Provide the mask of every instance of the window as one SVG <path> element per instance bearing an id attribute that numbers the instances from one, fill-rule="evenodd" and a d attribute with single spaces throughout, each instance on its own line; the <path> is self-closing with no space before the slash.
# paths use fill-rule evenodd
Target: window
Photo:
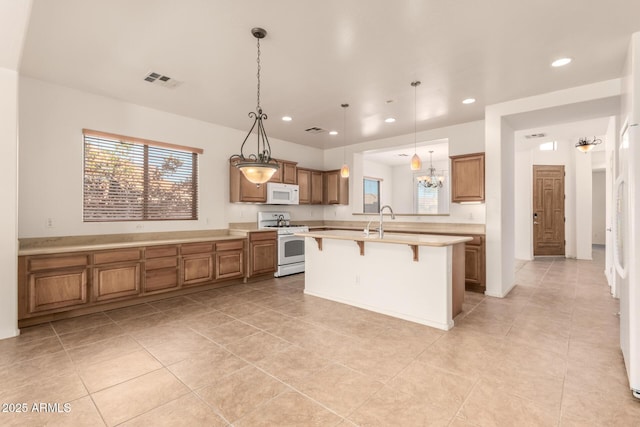
<path id="1" fill-rule="evenodd" d="M 438 214 L 438 188 L 428 188 L 421 184 L 419 180 L 416 177 L 416 194 L 417 198 L 416 203 L 416 213 L 421 214 Z"/>
<path id="2" fill-rule="evenodd" d="M 550 141 L 552 142 L 541 143 L 539 146 L 539 150 L 542 151 L 556 151 L 557 149 L 557 142 L 555 141 Z"/>
<path id="3" fill-rule="evenodd" d="M 198 218 L 197 209 L 197 186 L 198 154 L 204 153 L 201 149 L 186 147 L 88 130 L 84 129 L 84 198 L 83 221 L 89 222 L 164 220 L 194 220 Z"/>
<path id="4" fill-rule="evenodd" d="M 363 183 L 364 194 L 363 195 L 363 213 L 379 213 L 380 207 L 380 179 L 372 178 L 364 178 Z"/>

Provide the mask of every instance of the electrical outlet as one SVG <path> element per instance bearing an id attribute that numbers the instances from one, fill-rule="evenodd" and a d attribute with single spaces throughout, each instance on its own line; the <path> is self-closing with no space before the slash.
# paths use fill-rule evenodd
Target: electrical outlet
<path id="1" fill-rule="evenodd" d="M 137 224 L 139 225 L 136 225 L 136 229 L 142 229 L 145 227 L 141 224 Z"/>
<path id="2" fill-rule="evenodd" d="M 52 218 L 47 218 L 46 221 L 46 227 L 49 228 L 53 228 L 54 226 L 54 219 Z"/>
<path id="3" fill-rule="evenodd" d="M 356 285 L 360 285 L 360 277 L 361 276 L 357 275 L 355 277 L 355 283 Z"/>

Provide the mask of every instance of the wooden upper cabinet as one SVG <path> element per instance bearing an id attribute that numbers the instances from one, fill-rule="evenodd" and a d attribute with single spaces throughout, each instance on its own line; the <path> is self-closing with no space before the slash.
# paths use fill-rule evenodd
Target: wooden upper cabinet
<path id="1" fill-rule="evenodd" d="M 297 175 L 297 163 L 283 160 L 278 160 L 279 168 L 269 181 L 270 182 L 282 183 L 289 184 L 298 184 Z"/>
<path id="2" fill-rule="evenodd" d="M 299 204 L 323 204 L 323 172 L 309 169 L 298 168 L 297 171 L 299 190 Z"/>
<path id="3" fill-rule="evenodd" d="M 297 177 L 299 188 L 299 204 L 311 204 L 311 171 L 306 169 L 298 168 L 297 171 Z"/>
<path id="4" fill-rule="evenodd" d="M 266 188 L 265 184 L 259 186 L 247 180 L 239 169 L 230 161 L 230 202 L 243 202 L 266 203 L 267 197 Z"/>
<path id="5" fill-rule="evenodd" d="M 324 195 L 323 194 L 323 187 L 324 189 L 323 178 L 324 174 L 319 171 L 311 171 L 311 187 L 310 204 L 322 204 Z"/>
<path id="6" fill-rule="evenodd" d="M 323 191 L 324 196 L 323 199 L 324 204 L 348 204 L 348 178 L 342 178 L 340 175 L 340 170 L 330 171 L 324 172 Z"/>
<path id="7" fill-rule="evenodd" d="M 455 156 L 451 156 L 451 201 L 455 203 L 466 202 L 484 202 L 485 198 L 485 157 L 484 153 L 471 154 Z"/>

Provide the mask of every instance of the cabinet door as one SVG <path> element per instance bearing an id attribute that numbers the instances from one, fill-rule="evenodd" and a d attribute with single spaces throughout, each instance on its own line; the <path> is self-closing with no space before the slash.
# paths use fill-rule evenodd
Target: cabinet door
<path id="1" fill-rule="evenodd" d="M 451 192 L 452 202 L 483 202 L 485 198 L 485 172 L 484 168 L 485 164 L 484 157 L 484 153 L 478 153 L 469 155 L 451 156 Z"/>
<path id="2" fill-rule="evenodd" d="M 307 204 L 311 203 L 311 171 L 303 169 L 297 169 L 297 176 L 299 188 L 299 204 Z"/>
<path id="3" fill-rule="evenodd" d="M 109 265 L 95 266 L 93 272 L 93 285 L 94 299 L 97 301 L 103 301 L 128 296 L 133 296 L 139 294 L 140 290 L 141 264 L 140 261 L 132 263 Z"/>
<path id="4" fill-rule="evenodd" d="M 251 243 L 250 248 L 251 253 L 250 254 L 252 262 L 250 276 L 268 273 L 274 273 L 277 269 L 277 241 L 264 240 L 266 241 L 256 241 Z"/>
<path id="5" fill-rule="evenodd" d="M 311 171 L 311 179 L 310 204 L 323 204 L 323 172 Z"/>
<path id="6" fill-rule="evenodd" d="M 244 250 L 230 250 L 228 251 L 224 251 L 216 252 L 215 257 L 215 276 L 216 280 L 219 280 L 233 278 L 239 278 L 244 276 Z"/>
<path id="7" fill-rule="evenodd" d="M 84 304 L 87 303 L 87 286 L 88 268 L 79 267 L 53 271 L 33 273 L 28 275 L 28 312 L 32 313 Z"/>
<path id="8" fill-rule="evenodd" d="M 281 183 L 283 182 L 283 171 L 284 167 L 283 166 L 283 162 L 279 161 L 278 162 L 279 167 L 278 169 L 272 176 L 268 182 Z"/>
<path id="9" fill-rule="evenodd" d="M 297 170 L 296 163 L 288 162 L 281 163 L 282 173 L 283 177 L 282 178 L 282 182 L 286 184 L 298 184 L 297 177 Z"/>
<path id="10" fill-rule="evenodd" d="M 332 172 L 325 172 L 324 187 L 324 204 L 339 204 L 339 174 L 334 171 Z"/>
<path id="11" fill-rule="evenodd" d="M 480 264 L 481 259 L 480 246 L 470 245 L 467 244 L 465 248 L 465 281 L 472 283 L 480 284 L 480 275 L 481 271 Z"/>
<path id="12" fill-rule="evenodd" d="M 184 256 L 182 260 L 182 273 L 183 285 L 185 286 L 212 281 L 214 278 L 214 269 L 213 254 L 209 253 L 207 254 L 197 254 Z"/>
<path id="13" fill-rule="evenodd" d="M 348 204 L 348 178 L 341 178 L 339 169 L 332 171 L 328 171 L 324 173 L 324 201 L 323 199 L 324 204 Z"/>

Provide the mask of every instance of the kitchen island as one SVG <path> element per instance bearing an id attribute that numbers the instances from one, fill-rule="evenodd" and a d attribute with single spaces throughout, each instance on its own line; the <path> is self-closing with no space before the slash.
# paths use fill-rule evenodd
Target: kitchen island
<path id="1" fill-rule="evenodd" d="M 472 237 L 433 235 L 416 235 L 387 232 L 382 239 L 375 235 L 368 236 L 358 231 L 335 230 L 301 233 L 295 235 L 305 236 L 305 293 L 311 295 L 347 304 L 445 330 L 450 330 L 454 326 L 453 318 L 461 311 L 464 297 L 465 242 L 472 241 Z"/>

